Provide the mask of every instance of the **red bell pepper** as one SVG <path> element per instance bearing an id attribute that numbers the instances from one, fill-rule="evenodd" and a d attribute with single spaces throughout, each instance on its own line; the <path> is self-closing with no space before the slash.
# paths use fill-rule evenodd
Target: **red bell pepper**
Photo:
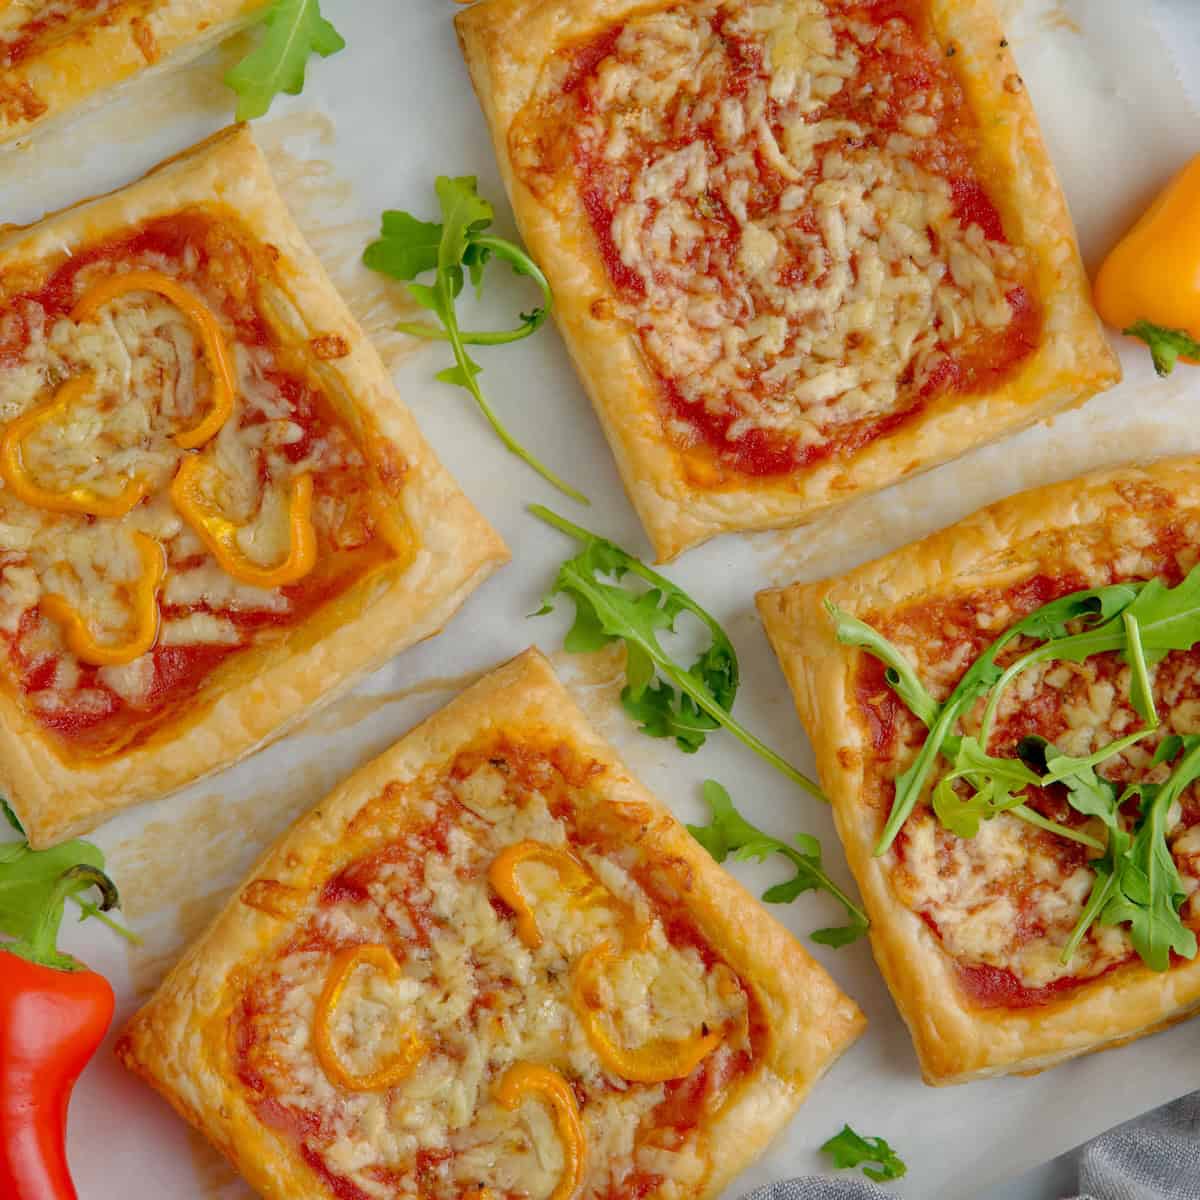
<path id="1" fill-rule="evenodd" d="M 97 915 L 118 905 L 117 889 L 101 868 L 100 852 L 87 843 L 75 842 L 44 852 L 33 851 L 24 843 L 0 843 L 0 931 L 12 940 L 0 942 L 0 1196 L 7 1200 L 77 1200 L 67 1163 L 65 1137 L 68 1106 L 75 1081 L 106 1035 L 114 1012 L 114 993 L 106 980 L 56 948 L 66 900 L 74 899 L 86 916 Z M 79 894 L 93 888 L 99 891 L 99 904 L 82 902 Z M 59 869 L 73 857 L 75 864 Z"/>

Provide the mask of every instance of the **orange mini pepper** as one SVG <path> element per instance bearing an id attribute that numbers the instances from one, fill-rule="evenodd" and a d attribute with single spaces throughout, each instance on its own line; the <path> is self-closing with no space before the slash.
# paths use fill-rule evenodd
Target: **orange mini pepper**
<path id="1" fill-rule="evenodd" d="M 249 559 L 238 546 L 237 537 L 240 527 L 228 519 L 204 493 L 202 486 L 203 464 L 200 456 L 189 456 L 182 461 L 170 488 L 171 499 L 178 512 L 197 534 L 227 573 L 245 583 L 264 588 L 273 588 L 297 582 L 312 571 L 316 560 L 316 535 L 311 517 L 313 486 L 311 474 L 305 473 L 295 476 L 290 483 L 289 552 L 283 562 L 274 567 L 263 567 Z"/>
<path id="2" fill-rule="evenodd" d="M 26 439 L 43 426 L 62 415 L 65 410 L 92 387 L 95 376 L 86 374 L 67 380 L 48 401 L 32 407 L 8 424 L 0 438 L 0 474 L 15 497 L 30 506 L 60 513 L 78 513 L 118 518 L 132 510 L 147 494 L 148 486 L 144 480 L 130 479 L 119 494 L 107 498 L 85 487 L 73 487 L 61 492 L 44 489 L 29 477 L 23 458 L 23 446 Z"/>
<path id="3" fill-rule="evenodd" d="M 517 867 L 526 862 L 535 861 L 555 870 L 564 889 L 580 903 L 592 903 L 606 894 L 606 890 L 569 851 L 532 840 L 526 840 L 505 848 L 493 861 L 489 869 L 489 881 L 494 890 L 515 911 L 517 936 L 532 950 L 542 946 L 543 939 L 534 915 L 520 888 L 516 875 Z"/>
<path id="4" fill-rule="evenodd" d="M 333 1042 L 332 1021 L 344 989 L 354 971 L 361 965 L 369 965 L 380 971 L 391 981 L 399 976 L 400 966 L 391 950 L 380 944 L 367 944 L 345 948 L 337 954 L 315 1010 L 312 1034 L 316 1056 L 329 1081 L 349 1091 L 364 1092 L 390 1088 L 408 1076 L 426 1051 L 426 1045 L 415 1032 L 406 1031 L 395 1054 L 375 1071 L 358 1075 L 346 1067 Z"/>
<path id="5" fill-rule="evenodd" d="M 170 276 L 151 270 L 140 270 L 106 277 L 92 286 L 76 304 L 70 317 L 77 322 L 88 321 L 104 305 L 132 291 L 150 291 L 164 296 L 187 316 L 199 335 L 212 380 L 208 415 L 193 429 L 176 435 L 174 440 L 181 449 L 189 450 L 198 448 L 214 437 L 232 413 L 235 394 L 235 372 L 226 342 L 212 310 L 191 290 Z"/>
<path id="6" fill-rule="evenodd" d="M 41 607 L 44 613 L 64 626 L 68 647 L 81 661 L 95 665 L 122 665 L 130 662 L 151 650 L 157 640 L 159 624 L 157 597 L 166 569 L 165 556 L 159 542 L 139 530 L 132 535 L 141 562 L 142 572 L 133 589 L 134 628 L 127 641 L 115 643 L 101 643 L 91 633 L 79 612 L 61 594 L 48 594 L 41 599 Z"/>
<path id="7" fill-rule="evenodd" d="M 1178 174 L 1106 258 L 1095 280 L 1094 297 L 1097 309 L 1105 322 L 1148 344 L 1158 375 L 1169 375 L 1180 357 L 1189 362 L 1200 361 L 1200 156 L 1196 157 Z"/>
<path id="8" fill-rule="evenodd" d="M 702 1060 L 720 1044 L 723 1035 L 707 1029 L 684 1041 L 654 1040 L 633 1050 L 618 1045 L 604 1029 L 595 993 L 598 974 L 615 955 L 612 943 L 604 941 L 585 954 L 576 968 L 572 992 L 572 1003 L 590 1043 L 607 1070 L 629 1081 L 643 1083 L 659 1083 L 688 1076 Z"/>
<path id="9" fill-rule="evenodd" d="M 509 1067 L 495 1088 L 496 1099 L 505 1109 L 516 1110 L 527 1094 L 540 1095 L 552 1108 L 564 1155 L 564 1173 L 548 1200 L 571 1200 L 581 1188 L 586 1167 L 586 1141 L 579 1110 L 573 1090 L 563 1076 L 553 1068 L 528 1062 L 518 1062 Z"/>

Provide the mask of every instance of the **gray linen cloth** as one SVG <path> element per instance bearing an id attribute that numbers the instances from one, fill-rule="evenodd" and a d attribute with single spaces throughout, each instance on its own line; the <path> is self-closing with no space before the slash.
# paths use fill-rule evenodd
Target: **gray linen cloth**
<path id="1" fill-rule="evenodd" d="M 1087 1144 L 1079 1153 L 1078 1200 L 1200 1200 L 1200 1092 L 1118 1127 Z M 837 1177 L 816 1177 L 787 1180 L 758 1189 L 744 1200 L 898 1200 L 921 1200 L 919 1188 L 906 1189 L 904 1179 L 884 1189 L 846 1171 Z"/>

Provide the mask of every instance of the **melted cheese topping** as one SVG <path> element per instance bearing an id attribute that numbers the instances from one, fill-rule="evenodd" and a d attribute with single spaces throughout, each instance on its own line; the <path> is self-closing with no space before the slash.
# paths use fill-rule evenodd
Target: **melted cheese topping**
<path id="1" fill-rule="evenodd" d="M 219 656 L 253 644 L 282 624 L 303 618 L 322 598 L 316 585 L 266 591 L 234 580 L 221 569 L 166 494 L 185 452 L 174 443 L 175 434 L 195 427 L 206 414 L 212 382 L 197 332 L 178 308 L 156 292 L 129 292 L 78 324 L 67 313 L 92 284 L 117 270 L 150 269 L 178 279 L 199 295 L 218 319 L 233 354 L 237 391 L 234 412 L 202 454 L 210 459 L 215 502 L 239 526 L 238 549 L 252 563 L 269 568 L 288 557 L 289 486 L 302 473 L 314 476 L 318 560 L 380 544 L 367 508 L 366 455 L 320 394 L 307 383 L 303 363 L 269 334 L 255 307 L 253 247 L 208 218 L 189 214 L 152 225 L 126 242 L 84 253 L 82 264 L 67 263 L 61 282 L 12 297 L 0 309 L 0 425 L 44 402 L 64 381 L 90 373 L 95 385 L 58 417 L 41 424 L 23 441 L 21 458 L 31 482 L 51 492 L 81 487 L 105 497 L 117 495 L 133 479 L 147 482 L 150 495 L 120 520 L 56 513 L 25 504 L 0 483 L 0 638 L 7 638 L 16 681 L 52 727 L 70 730 L 62 715 L 76 711 L 92 727 L 107 702 L 106 718 L 143 705 L 152 692 L 162 704 L 181 688 L 179 658 L 164 661 L 163 649 L 194 651 L 212 669 Z M 80 669 L 57 626 L 38 611 L 42 595 L 60 593 L 101 641 L 118 641 L 131 626 L 138 561 L 132 536 L 137 530 L 153 536 L 166 551 L 168 571 L 160 597 L 163 620 L 157 646 L 127 671 Z M 351 581 L 353 575 L 321 585 L 328 595 Z"/>
<path id="2" fill-rule="evenodd" d="M 456 1200 L 481 1182 L 499 1196 L 549 1197 L 562 1174 L 564 1156 L 550 1109 L 532 1098 L 510 1112 L 493 1097 L 496 1082 L 515 1061 L 551 1066 L 567 1078 L 578 1100 L 587 1144 L 587 1176 L 578 1198 L 642 1195 L 639 1185 L 669 1183 L 662 1195 L 694 1196 L 710 1169 L 694 1126 L 725 1103 L 729 1075 L 745 1068 L 750 1050 L 747 995 L 728 967 L 668 931 L 664 913 L 631 873 L 629 852 L 572 841 L 573 827 L 560 814 L 570 795 L 553 769 L 543 772 L 546 787 L 534 787 L 491 750 L 468 771 L 421 782 L 411 824 L 379 851 L 335 876 L 274 960 L 259 970 L 244 994 L 232 1040 L 241 1047 L 241 1071 L 264 1122 L 293 1134 L 306 1156 L 357 1197 Z M 532 950 L 517 935 L 515 920 L 488 884 L 488 868 L 502 850 L 526 839 L 571 849 L 648 931 L 644 948 L 626 949 L 605 980 L 601 995 L 616 1035 L 631 1049 L 658 1038 L 687 1039 L 704 1027 L 730 1030 L 721 1044 L 684 1082 L 638 1085 L 609 1074 L 589 1042 L 571 1003 L 571 972 L 582 954 L 607 938 L 620 946 L 625 935 L 612 905 L 573 903 L 554 870 L 533 862 L 519 867 L 519 880 L 545 940 Z M 342 1091 L 324 1074 L 311 1044 L 314 1013 L 336 950 L 360 943 L 384 943 L 403 965 L 396 980 L 369 966 L 356 969 L 339 1001 L 331 1028 L 339 1057 L 356 1076 L 376 1070 L 405 1032 L 412 1029 L 428 1048 L 411 1075 L 386 1091 Z M 670 1113 L 671 1097 L 694 1096 L 683 1115 Z"/>
<path id="3" fill-rule="evenodd" d="M 1084 848 L 1005 813 L 984 824 L 975 839 L 961 839 L 941 826 L 928 806 L 921 805 L 906 824 L 887 858 L 894 892 L 935 930 L 946 950 L 966 968 L 985 967 L 1011 974 L 1015 992 L 1052 988 L 1095 977 L 1132 958 L 1133 950 L 1126 929 L 1094 925 L 1068 965 L 1059 959 L 1090 894 L 1095 875 Z M 1154 520 L 1132 513 L 1113 530 L 1089 530 L 1029 547 L 1031 559 L 1054 564 L 1055 576 L 1037 576 L 1009 591 L 966 595 L 866 618 L 905 651 L 936 698 L 944 699 L 979 652 L 1021 617 L 1059 595 L 1123 580 L 1162 577 L 1175 584 L 1196 563 L 1200 544 L 1200 518 L 1190 515 Z M 1041 735 L 1069 756 L 1085 756 L 1143 725 L 1129 703 L 1129 669 L 1116 654 L 1103 654 L 1078 663 L 1044 663 L 1025 672 L 1003 696 L 989 746 L 991 753 L 1012 756 L 1022 736 Z M 1149 669 L 1162 729 L 1100 766 L 1099 773 L 1117 784 L 1163 781 L 1170 768 L 1150 762 L 1164 736 L 1200 732 L 1200 650 L 1170 654 Z M 871 680 L 858 691 L 875 736 L 876 756 L 868 765 L 866 796 L 884 815 L 895 792 L 891 781 L 910 763 L 924 732 L 871 669 Z M 1168 840 L 1190 897 L 1183 918 L 1200 929 L 1200 797 L 1193 786 L 1170 816 Z M 1029 805 L 1057 822 L 1083 827 L 1087 821 L 1068 806 L 1061 788 L 1030 792 Z M 978 733 L 984 701 L 962 721 L 965 732 Z M 1005 664 L 1028 647 L 1017 643 L 1000 661 Z M 1127 806 L 1123 818 L 1131 828 L 1137 813 Z M 1150 497 L 1135 501 L 1144 512 L 1156 502 Z"/>
<path id="4" fill-rule="evenodd" d="M 722 459 L 744 472 L 773 475 L 837 452 L 851 452 L 938 392 L 983 386 L 980 363 L 1004 369 L 1034 345 L 1026 253 L 1005 242 L 998 215 L 972 173 L 973 123 L 940 49 L 900 15 L 879 23 L 867 10 L 836 0 L 708 0 L 636 17 L 598 42 L 552 60 L 512 139 L 517 166 L 535 191 L 548 192 L 556 170 L 573 174 L 621 299 L 617 314 L 636 330 L 649 366 L 664 384 L 666 429 L 682 447 L 708 443 Z"/>

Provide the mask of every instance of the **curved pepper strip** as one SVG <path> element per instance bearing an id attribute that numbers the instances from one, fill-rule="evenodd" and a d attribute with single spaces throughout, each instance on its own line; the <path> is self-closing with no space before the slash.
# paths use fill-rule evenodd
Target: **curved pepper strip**
<path id="1" fill-rule="evenodd" d="M 543 938 L 533 913 L 521 890 L 516 877 L 516 869 L 525 862 L 535 861 L 555 870 L 564 889 L 584 904 L 593 903 L 607 892 L 587 871 L 583 864 L 567 851 L 533 840 L 526 840 L 505 848 L 493 861 L 489 869 L 489 881 L 494 890 L 516 914 L 516 932 L 521 941 L 532 950 L 542 946 Z"/>
<path id="2" fill-rule="evenodd" d="M 171 499 L 179 513 L 197 534 L 227 573 L 245 583 L 268 589 L 295 583 L 312 571 L 316 560 L 316 536 L 311 517 L 313 485 L 311 474 L 305 473 L 293 477 L 290 485 L 289 552 L 284 561 L 276 567 L 263 567 L 247 558 L 238 546 L 237 537 L 240 527 L 228 519 L 204 494 L 200 484 L 204 465 L 198 455 L 183 459 L 170 488 Z"/>
<path id="3" fill-rule="evenodd" d="M 89 320 L 104 305 L 132 291 L 151 291 L 163 296 L 187 316 L 199 335 L 212 380 L 208 415 L 194 429 L 175 435 L 175 444 L 185 450 L 196 449 L 214 437 L 232 413 L 235 394 L 235 372 L 225 340 L 212 310 L 192 291 L 168 275 L 150 270 L 140 270 L 103 278 L 87 291 L 74 307 L 70 317 L 77 322 Z"/>
<path id="4" fill-rule="evenodd" d="M 23 444 L 28 437 L 61 414 L 92 387 L 95 376 L 86 374 L 67 380 L 47 402 L 31 408 L 8 424 L 0 440 L 0 475 L 16 497 L 30 506 L 60 513 L 81 513 L 104 517 L 120 518 L 133 509 L 147 494 L 149 485 L 143 480 L 131 479 L 120 493 L 112 497 L 103 496 L 85 487 L 74 487 L 61 492 L 44 489 L 30 478 L 23 459 Z"/>
<path id="5" fill-rule="evenodd" d="M 721 1043 L 722 1035 L 715 1031 L 706 1031 L 684 1041 L 655 1040 L 633 1050 L 618 1046 L 603 1028 L 600 1011 L 595 1002 L 596 977 L 615 952 L 611 942 L 604 941 L 585 954 L 577 966 L 573 982 L 572 1002 L 590 1043 L 607 1070 L 629 1081 L 643 1083 L 658 1083 L 686 1077 Z"/>
<path id="6" fill-rule="evenodd" d="M 1105 322 L 1149 344 L 1159 375 L 1169 374 L 1179 356 L 1192 363 L 1200 359 L 1200 156 L 1196 157 L 1177 175 L 1103 262 L 1095 281 L 1094 296 L 1097 309 Z"/>
<path id="7" fill-rule="evenodd" d="M 165 574 L 165 557 L 158 541 L 139 530 L 132 535 L 141 562 L 142 572 L 133 590 L 135 623 L 133 632 L 127 641 L 116 643 L 100 643 L 89 630 L 81 615 L 67 599 L 59 594 L 49 594 L 41 598 L 41 608 L 46 615 L 63 625 L 68 646 L 81 661 L 94 665 L 122 665 L 130 662 L 151 650 L 156 643 L 159 625 L 157 593 Z"/>
<path id="8" fill-rule="evenodd" d="M 582 1187 L 586 1165 L 586 1141 L 574 1092 L 564 1077 L 552 1068 L 528 1062 L 517 1062 L 507 1070 L 496 1086 L 495 1093 L 498 1102 L 508 1110 L 516 1110 L 526 1095 L 533 1093 L 542 1097 L 552 1108 L 564 1155 L 564 1173 L 548 1200 L 571 1200 Z"/>
<path id="9" fill-rule="evenodd" d="M 344 989 L 354 971 L 361 965 L 371 965 L 392 980 L 399 976 L 400 966 L 392 951 L 382 944 L 367 944 L 345 948 L 336 955 L 330 973 L 316 1007 L 312 1035 L 316 1056 L 329 1080 L 337 1086 L 350 1091 L 363 1092 L 388 1089 L 409 1075 L 426 1050 L 425 1044 L 415 1032 L 406 1032 L 396 1053 L 386 1064 L 367 1074 L 357 1075 L 347 1068 L 333 1043 L 332 1021 Z"/>

